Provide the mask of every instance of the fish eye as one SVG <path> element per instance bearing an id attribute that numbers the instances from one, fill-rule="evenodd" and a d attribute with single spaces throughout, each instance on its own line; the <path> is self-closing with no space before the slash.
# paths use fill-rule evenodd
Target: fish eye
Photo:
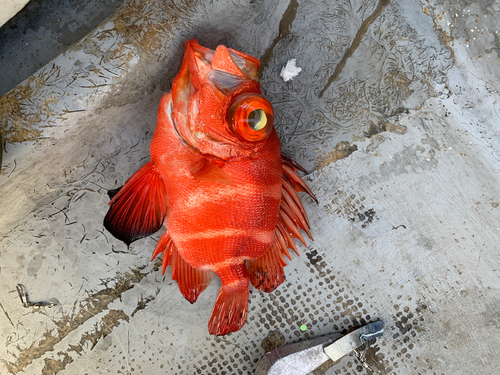
<path id="1" fill-rule="evenodd" d="M 271 104 L 260 95 L 253 93 L 245 93 L 237 96 L 229 110 L 229 117 L 228 119 L 234 133 L 242 140 L 254 142 L 266 139 L 270 134 L 273 126 L 274 118 L 273 110 Z"/>
<path id="2" fill-rule="evenodd" d="M 250 113 L 248 117 L 248 123 L 251 128 L 256 131 L 263 129 L 266 126 L 267 122 L 267 117 L 263 109 L 257 109 L 250 112 Z"/>

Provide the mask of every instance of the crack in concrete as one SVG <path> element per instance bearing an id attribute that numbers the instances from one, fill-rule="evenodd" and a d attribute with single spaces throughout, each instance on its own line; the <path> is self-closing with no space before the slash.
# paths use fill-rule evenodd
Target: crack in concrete
<path id="1" fill-rule="evenodd" d="M 55 334 L 50 331 L 45 332 L 44 336 L 38 344 L 33 344 L 24 349 L 18 348 L 20 352 L 15 362 L 4 362 L 8 371 L 13 374 L 23 371 L 35 360 L 40 358 L 46 353 L 54 350 L 55 346 L 71 333 L 80 327 L 86 322 L 98 314 L 106 310 L 113 301 L 121 297 L 123 293 L 131 289 L 149 274 L 140 272 L 147 266 L 143 266 L 132 270 L 131 273 L 127 273 L 120 275 L 114 279 L 115 283 L 114 287 L 108 287 L 106 282 L 102 283 L 106 288 L 91 295 L 78 305 L 78 313 L 74 313 L 77 308 L 76 301 L 71 312 L 72 313 L 63 316 L 60 320 L 54 321 L 56 328 Z M 129 317 L 122 311 L 112 310 L 102 319 L 105 328 L 99 329 L 92 333 L 85 333 L 79 343 L 82 348 L 85 341 L 90 341 L 94 347 L 100 337 L 105 337 L 111 333 L 112 329 L 120 324 L 119 320 L 123 320 L 128 321 Z M 46 362 L 46 373 L 56 374 L 56 372 L 50 371 L 51 366 L 59 371 L 61 366 L 66 366 L 70 362 L 66 359 L 62 361 L 50 362 Z M 70 345 L 70 350 L 80 353 L 76 347 Z M 154 272 L 160 266 L 156 264 L 150 272 Z"/>
<path id="2" fill-rule="evenodd" d="M 12 321 L 7 312 L 1 303 L 0 302 L 0 307 L 3 311 L 9 321 L 14 328 L 15 326 Z"/>
<path id="3" fill-rule="evenodd" d="M 292 24 L 296 17 L 297 11 L 299 4 L 297 0 L 291 0 L 288 7 L 283 14 L 282 18 L 279 25 L 279 35 L 275 38 L 270 46 L 262 56 L 260 59 L 261 63 L 260 68 L 260 75 L 264 71 L 273 56 L 274 49 L 278 42 L 288 36 L 291 30 Z"/>
<path id="4" fill-rule="evenodd" d="M 390 0 L 379 0 L 377 7 L 371 15 L 365 19 L 357 33 L 350 47 L 349 47 L 339 63 L 325 86 L 322 90 L 318 95 L 318 98 L 322 98 L 322 97 L 325 92 L 335 80 L 337 80 L 345 65 L 347 61 L 358 47 L 369 26 L 379 17 L 385 8 L 390 2 Z"/>
<path id="5" fill-rule="evenodd" d="M 60 371 L 65 369 L 67 365 L 73 362 L 74 360 L 67 352 L 72 351 L 80 355 L 84 352 L 84 348 L 89 342 L 91 345 L 89 350 L 93 350 L 101 338 L 104 339 L 110 334 L 114 328 L 120 325 L 120 319 L 129 323 L 129 317 L 121 310 L 111 310 L 102 318 L 100 323 L 95 323 L 95 332 L 85 332 L 77 345 L 69 345 L 70 349 L 65 352 L 61 351 L 57 352 L 57 355 L 62 356 L 63 360 L 57 360 L 53 358 L 44 358 L 45 365 L 41 370 L 42 375 L 55 375 Z"/>

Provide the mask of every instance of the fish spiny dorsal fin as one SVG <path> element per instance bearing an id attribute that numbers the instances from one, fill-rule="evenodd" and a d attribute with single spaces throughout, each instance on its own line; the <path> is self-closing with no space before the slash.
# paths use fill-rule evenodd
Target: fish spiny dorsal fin
<path id="1" fill-rule="evenodd" d="M 306 184 L 295 171 L 298 170 L 307 173 L 305 169 L 283 153 L 281 154 L 282 168 L 282 196 L 278 218 L 278 221 L 287 232 L 289 236 L 297 238 L 306 246 L 305 242 L 299 231 L 299 228 L 306 232 L 310 239 L 313 239 L 309 230 L 310 224 L 306 213 L 302 203 L 297 193 L 298 191 L 302 191 L 308 194 L 318 203 L 317 199 Z M 277 231 L 281 229 L 277 227 Z"/>
<path id="2" fill-rule="evenodd" d="M 136 240 L 150 235 L 160 229 L 166 216 L 166 206 L 165 202 L 166 194 L 166 189 L 163 181 L 159 174 L 154 170 L 154 165 L 150 162 L 145 165 L 130 178 L 122 188 L 114 195 L 112 200 L 109 202 L 110 208 L 104 219 L 104 226 L 112 235 L 129 245 Z"/>
<path id="3" fill-rule="evenodd" d="M 281 153 L 282 168 L 283 176 L 290 184 L 296 191 L 300 191 L 305 192 L 317 203 L 319 203 L 317 199 L 309 188 L 306 184 L 295 171 L 299 170 L 304 173 L 308 173 L 305 169 L 296 162 L 283 153 Z"/>
<path id="4" fill-rule="evenodd" d="M 285 279 L 283 268 L 287 265 L 283 257 L 286 256 L 291 259 L 288 248 L 292 249 L 299 255 L 292 238 L 297 238 L 306 246 L 305 241 L 299 231 L 300 228 L 305 231 L 312 240 L 312 236 L 309 230 L 310 225 L 304 208 L 296 191 L 306 191 L 313 199 L 317 200 L 305 183 L 295 172 L 295 170 L 305 171 L 301 166 L 283 154 L 282 155 L 283 172 L 282 185 L 282 193 L 280 207 L 274 237 L 268 251 L 263 255 L 256 259 L 246 261 L 246 266 L 249 276 L 250 281 L 254 287 L 264 292 L 270 292 L 277 288 Z"/>
<path id="5" fill-rule="evenodd" d="M 212 64 L 212 68 L 218 70 L 224 71 L 231 74 L 245 78 L 245 76 L 239 67 L 235 63 L 230 53 L 228 48 L 220 44 L 217 48 L 213 57 Z"/>
<path id="6" fill-rule="evenodd" d="M 155 249 L 152 259 L 153 260 L 158 254 L 163 253 L 162 265 L 162 274 L 164 274 L 168 265 L 172 266 L 171 273 L 172 280 L 176 280 L 180 291 L 189 302 L 194 303 L 200 294 L 211 282 L 214 276 L 213 272 L 209 270 L 200 270 L 193 267 L 183 259 L 169 235 L 168 232 L 164 232 Z"/>

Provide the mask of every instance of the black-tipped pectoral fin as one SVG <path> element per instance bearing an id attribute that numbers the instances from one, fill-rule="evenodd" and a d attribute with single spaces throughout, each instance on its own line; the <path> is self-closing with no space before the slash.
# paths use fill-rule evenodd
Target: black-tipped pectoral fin
<path id="1" fill-rule="evenodd" d="M 166 215 L 166 189 L 163 180 L 154 168 L 153 163 L 148 163 L 132 176 L 126 183 L 116 194 L 110 202 L 110 208 L 104 219 L 104 226 L 113 236 L 129 245 L 134 241 L 152 234 L 161 228 Z"/>

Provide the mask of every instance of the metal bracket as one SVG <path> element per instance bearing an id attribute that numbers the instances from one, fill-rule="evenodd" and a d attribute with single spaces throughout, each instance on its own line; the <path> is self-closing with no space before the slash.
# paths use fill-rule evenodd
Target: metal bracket
<path id="1" fill-rule="evenodd" d="M 30 302 L 28 298 L 28 294 L 26 291 L 25 287 L 21 284 L 17 284 L 16 287 L 22 306 L 26 308 L 32 308 L 37 310 L 41 308 L 51 308 L 56 305 L 55 303 L 50 301 Z"/>

